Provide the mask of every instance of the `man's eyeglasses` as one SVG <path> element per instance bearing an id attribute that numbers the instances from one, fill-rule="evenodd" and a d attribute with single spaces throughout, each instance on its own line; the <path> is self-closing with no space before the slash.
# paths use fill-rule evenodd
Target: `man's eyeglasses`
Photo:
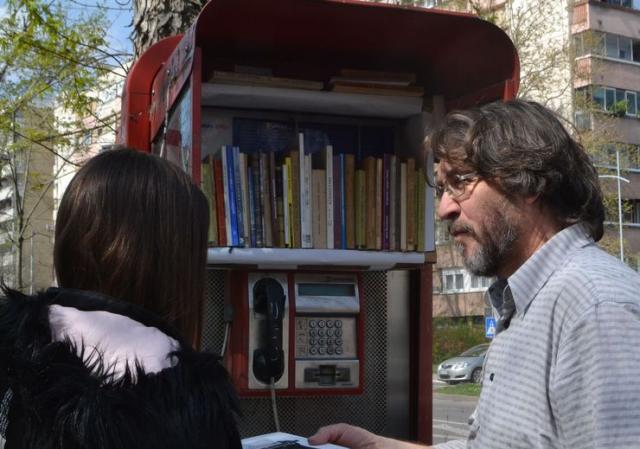
<path id="1" fill-rule="evenodd" d="M 475 172 L 471 172 L 463 175 L 457 174 L 451 176 L 450 180 L 446 180 L 441 184 L 436 184 L 435 189 L 437 198 L 441 199 L 444 193 L 448 193 L 451 198 L 455 200 L 460 200 L 465 199 L 469 196 L 471 192 L 468 188 L 472 182 L 477 180 L 481 177 Z"/>

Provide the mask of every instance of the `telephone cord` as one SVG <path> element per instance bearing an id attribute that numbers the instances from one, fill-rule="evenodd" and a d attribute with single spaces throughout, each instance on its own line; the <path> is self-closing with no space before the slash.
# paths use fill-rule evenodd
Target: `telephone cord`
<path id="1" fill-rule="evenodd" d="M 220 354 L 221 357 L 224 358 L 226 352 L 230 327 L 230 323 L 228 322 L 226 323 L 225 324 L 223 341 Z"/>
<path id="2" fill-rule="evenodd" d="M 276 432 L 280 432 L 280 426 L 278 413 L 276 401 L 276 396 L 275 381 L 273 377 L 271 377 L 270 380 L 271 400 L 272 404 L 272 408 L 274 421 Z"/>

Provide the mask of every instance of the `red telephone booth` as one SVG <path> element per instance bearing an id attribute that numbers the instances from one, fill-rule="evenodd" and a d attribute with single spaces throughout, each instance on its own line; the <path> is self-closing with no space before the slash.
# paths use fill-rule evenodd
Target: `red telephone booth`
<path id="1" fill-rule="evenodd" d="M 431 326 L 432 268 L 435 258 L 433 193 L 425 180 L 433 161 L 425 161 L 420 147 L 427 132 L 450 110 L 515 97 L 519 82 L 519 63 L 514 45 L 499 27 L 468 14 L 348 0 L 211 0 L 186 34 L 165 39 L 148 49 L 132 67 L 124 89 L 120 142 L 136 149 L 156 153 L 182 166 L 211 197 L 214 226 L 209 252 L 208 297 L 204 308 L 200 343 L 203 348 L 225 352 L 225 361 L 243 399 L 242 436 L 273 432 L 269 389 L 276 391 L 282 431 L 308 436 L 319 426 L 343 420 L 392 437 L 431 443 Z M 273 299 L 283 313 L 271 319 L 260 310 Z M 320 171 L 314 188 L 306 175 Z M 265 353 L 276 361 L 270 365 L 259 361 Z M 295 210 L 297 188 L 300 202 Z"/>

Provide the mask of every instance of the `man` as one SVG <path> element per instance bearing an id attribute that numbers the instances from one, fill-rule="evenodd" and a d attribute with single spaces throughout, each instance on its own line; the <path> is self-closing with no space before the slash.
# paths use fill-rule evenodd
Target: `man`
<path id="1" fill-rule="evenodd" d="M 440 129 L 427 140 L 427 147 L 439 162 L 436 175 L 440 219 L 450 221 L 450 233 L 461 251 L 466 268 L 475 275 L 498 277 L 487 293 L 498 316 L 497 334 L 486 356 L 482 393 L 470 423 L 469 440 L 444 443 L 437 448 L 505 449 L 588 448 L 640 449 L 640 276 L 595 245 L 603 233 L 604 210 L 597 174 L 582 146 L 573 140 L 553 113 L 536 103 L 521 101 L 489 104 L 480 108 L 448 115 Z M 322 428 L 309 440 L 313 445 L 328 441 L 358 449 L 396 448 L 407 449 L 420 446 L 384 438 L 344 423 Z"/>

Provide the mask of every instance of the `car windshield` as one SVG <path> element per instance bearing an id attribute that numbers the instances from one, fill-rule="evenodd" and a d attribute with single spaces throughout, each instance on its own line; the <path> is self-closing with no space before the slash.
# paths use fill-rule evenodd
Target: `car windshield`
<path id="1" fill-rule="evenodd" d="M 487 344 L 482 344 L 484 345 L 479 345 L 471 348 L 459 355 L 462 357 L 475 357 L 479 356 L 483 354 L 487 351 L 489 345 Z"/>

